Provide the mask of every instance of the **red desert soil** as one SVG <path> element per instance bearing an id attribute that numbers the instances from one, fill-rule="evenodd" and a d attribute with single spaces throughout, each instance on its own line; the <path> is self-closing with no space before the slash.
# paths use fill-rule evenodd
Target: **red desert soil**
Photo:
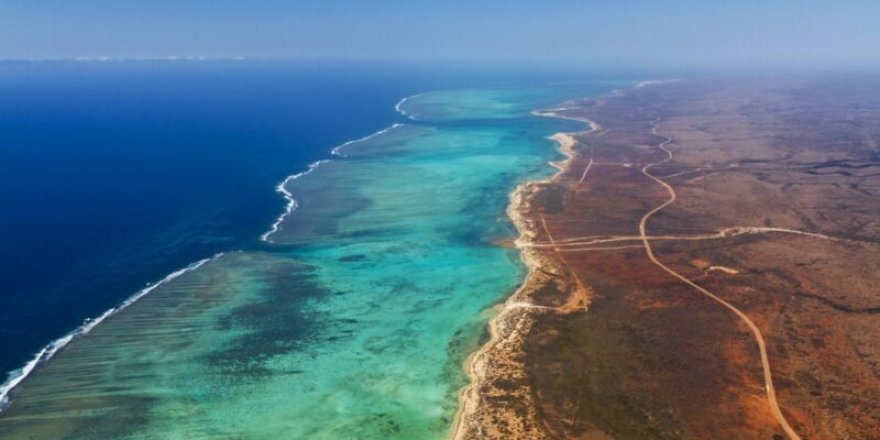
<path id="1" fill-rule="evenodd" d="M 473 384 L 464 391 L 455 438 L 680 439 L 684 438 L 797 439 L 880 438 L 880 233 L 880 81 L 866 76 L 832 76 L 805 78 L 704 78 L 638 86 L 597 100 L 571 101 L 567 108 L 546 115 L 594 121 L 593 131 L 555 137 L 568 159 L 553 180 L 524 184 L 513 195 L 509 211 L 521 233 L 517 244 L 531 270 L 523 287 L 503 306 L 491 326 L 492 339 L 467 362 Z"/>

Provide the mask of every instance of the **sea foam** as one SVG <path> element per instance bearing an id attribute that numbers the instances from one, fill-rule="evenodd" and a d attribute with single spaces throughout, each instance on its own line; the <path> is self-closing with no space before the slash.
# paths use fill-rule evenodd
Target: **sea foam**
<path id="1" fill-rule="evenodd" d="M 60 338 L 53 341 L 35 354 L 33 358 L 20 368 L 9 373 L 7 380 L 0 385 L 0 412 L 6 409 L 11 402 L 9 396 L 13 389 L 20 384 L 41 365 L 46 362 L 76 338 L 87 334 L 105 320 L 128 307 L 157 288 L 188 272 L 194 271 L 207 263 L 220 257 L 224 253 L 217 253 L 213 257 L 200 260 L 169 274 L 159 281 L 142 289 L 115 307 L 109 309 L 96 318 L 86 319 L 79 327 Z"/>
<path id="2" fill-rule="evenodd" d="M 400 123 L 396 123 L 386 128 L 364 137 L 346 142 L 338 146 L 333 148 L 331 151 L 332 154 L 341 157 L 346 157 L 344 153 L 341 152 L 342 148 L 358 143 L 362 142 L 367 141 L 376 137 L 387 133 L 396 128 L 403 126 L 404 124 Z"/>
<path id="3" fill-rule="evenodd" d="M 416 120 L 416 118 L 408 113 L 403 109 L 403 105 L 408 101 L 417 98 L 425 94 L 418 94 L 414 95 L 401 99 L 395 106 L 395 110 L 402 115 L 412 120 Z"/>
<path id="4" fill-rule="evenodd" d="M 291 193 L 286 188 L 288 183 L 312 172 L 325 163 L 330 162 L 329 158 L 310 163 L 307 170 L 287 177 L 276 186 L 276 192 L 281 193 L 287 202 L 284 211 L 275 221 L 270 227 L 269 230 L 261 235 L 260 239 L 265 242 L 271 242 L 270 236 L 278 232 L 283 221 L 298 207 L 298 203 Z M 372 139 L 404 125 L 401 123 L 396 123 L 386 128 L 364 137 L 346 142 L 333 148 L 331 152 L 334 156 L 343 157 L 347 156 L 341 151 L 345 147 Z"/>
<path id="5" fill-rule="evenodd" d="M 323 159 L 310 164 L 307 170 L 296 174 L 290 175 L 279 183 L 276 187 L 276 191 L 282 194 L 287 202 L 284 212 L 277 218 L 268 231 L 261 235 L 260 239 L 265 242 L 271 242 L 269 237 L 278 231 L 282 222 L 298 207 L 297 201 L 293 198 L 292 194 L 286 189 L 286 185 L 290 182 L 312 172 L 322 164 L 331 161 L 328 159 Z"/>

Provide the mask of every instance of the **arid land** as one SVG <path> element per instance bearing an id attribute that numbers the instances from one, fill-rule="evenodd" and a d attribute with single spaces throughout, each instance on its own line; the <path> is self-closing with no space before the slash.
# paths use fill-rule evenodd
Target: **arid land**
<path id="1" fill-rule="evenodd" d="M 594 130 L 556 138 L 571 157 L 552 180 L 526 183 L 513 194 L 510 212 L 522 235 L 517 242 L 531 271 L 523 287 L 504 304 L 491 326 L 492 339 L 467 364 L 473 383 L 464 391 L 455 438 L 686 439 L 880 439 L 880 147 L 880 80 L 864 75 L 817 77 L 687 78 L 680 81 L 644 85 L 597 99 L 577 101 L 552 112 L 557 116 L 594 121 Z"/>

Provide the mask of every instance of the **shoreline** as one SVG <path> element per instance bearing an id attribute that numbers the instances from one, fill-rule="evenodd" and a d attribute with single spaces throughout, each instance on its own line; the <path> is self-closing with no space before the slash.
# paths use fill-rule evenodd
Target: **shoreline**
<path id="1" fill-rule="evenodd" d="M 21 368 L 10 371 L 5 381 L 0 383 L 0 415 L 13 404 L 12 394 L 24 381 L 70 343 L 87 334 L 106 319 L 120 312 L 157 288 L 226 254 L 222 252 L 209 257 L 199 260 L 172 272 L 158 281 L 151 283 L 115 306 L 95 318 L 87 318 L 80 326 L 49 343 Z M 602 129 L 596 122 L 579 118 L 570 118 L 551 112 L 542 113 L 532 112 L 537 116 L 574 120 L 589 124 L 589 129 L 577 132 L 560 132 L 548 137 L 558 144 L 556 150 L 565 157 L 561 160 L 549 162 L 559 171 L 547 179 L 523 182 L 509 194 L 510 202 L 506 210 L 509 217 L 519 233 L 518 241 L 526 238 L 529 230 L 533 230 L 521 214 L 530 202 L 527 191 L 529 185 L 556 179 L 574 157 L 574 136 Z M 489 322 L 490 340 L 479 349 L 467 355 L 465 364 L 477 365 L 478 357 L 485 353 L 504 330 L 498 322 L 512 311 L 529 308 L 525 301 L 515 301 L 528 287 L 527 282 L 537 270 L 547 264 L 538 254 L 539 250 L 521 249 L 520 256 L 528 271 L 524 281 L 509 298 L 493 307 L 501 309 Z M 270 236 L 280 230 L 280 225 L 297 207 L 297 202 L 285 188 L 290 181 L 312 172 L 331 159 L 323 159 L 309 164 L 307 170 L 287 176 L 274 189 L 283 195 L 287 203 L 285 209 L 268 230 L 259 237 L 262 242 L 272 243 Z M 346 157 L 340 150 L 349 145 L 368 140 L 404 125 L 403 123 L 396 123 L 373 134 L 341 144 L 330 151 L 332 155 Z M 457 426 L 462 406 L 463 391 L 459 395 L 459 404 L 455 417 Z M 414 119 L 398 108 L 404 101 L 421 95 L 415 95 L 403 99 L 396 107 L 402 116 Z M 476 371 L 468 375 L 472 385 L 475 377 L 481 377 L 486 373 Z"/>
<path id="2" fill-rule="evenodd" d="M 519 287 L 503 302 L 492 307 L 498 311 L 488 322 L 489 339 L 480 347 L 465 358 L 463 369 L 470 382 L 459 392 L 459 403 L 453 422 L 453 428 L 448 438 L 452 440 L 462 440 L 469 437 L 470 428 L 476 428 L 480 434 L 484 434 L 475 420 L 468 420 L 480 416 L 480 400 L 479 389 L 488 380 L 487 354 L 500 343 L 514 339 L 522 331 L 521 327 L 528 325 L 531 318 L 525 310 L 537 310 L 546 311 L 546 307 L 534 305 L 519 298 L 541 280 L 536 280 L 540 271 L 553 263 L 537 249 L 519 246 L 521 242 L 528 241 L 535 236 L 538 230 L 532 220 L 527 219 L 526 213 L 531 205 L 533 194 L 531 190 L 535 184 L 548 183 L 557 179 L 565 172 L 575 156 L 574 146 L 577 142 L 575 136 L 598 132 L 602 130 L 601 125 L 587 118 L 570 117 L 557 113 L 568 109 L 532 110 L 531 115 L 542 117 L 549 117 L 582 122 L 588 125 L 588 130 L 576 132 L 558 132 L 546 138 L 554 141 L 558 144 L 556 150 L 566 158 L 560 161 L 550 161 L 549 165 L 558 171 L 546 179 L 521 182 L 509 195 L 509 203 L 505 213 L 518 231 L 518 236 L 515 240 L 516 246 L 520 251 L 520 259 L 527 269 L 527 273 Z M 512 323 L 506 322 L 517 312 L 523 314 L 511 330 L 506 329 Z"/>

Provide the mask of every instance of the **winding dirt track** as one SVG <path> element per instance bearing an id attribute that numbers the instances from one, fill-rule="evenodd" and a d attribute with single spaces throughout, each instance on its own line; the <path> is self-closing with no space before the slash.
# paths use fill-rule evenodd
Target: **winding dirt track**
<path id="1" fill-rule="evenodd" d="M 655 214 L 675 202 L 677 197 L 674 188 L 664 181 L 650 173 L 650 168 L 663 164 L 672 160 L 673 154 L 666 146 L 674 140 L 658 133 L 659 127 L 658 123 L 653 123 L 652 133 L 666 140 L 658 144 L 658 148 L 666 153 L 667 157 L 659 161 L 645 165 L 641 169 L 642 174 L 663 186 L 669 194 L 669 199 L 644 215 L 641 220 L 639 226 L 640 236 L 649 259 L 656 265 L 666 272 L 684 282 L 725 307 L 737 315 L 750 329 L 759 347 L 767 398 L 771 411 L 789 438 L 795 440 L 800 440 L 800 437 L 789 424 L 782 412 L 777 399 L 774 386 L 764 338 L 761 332 L 754 322 L 744 313 L 731 304 L 660 262 L 656 257 L 651 246 L 649 237 L 647 233 L 647 221 Z"/>

